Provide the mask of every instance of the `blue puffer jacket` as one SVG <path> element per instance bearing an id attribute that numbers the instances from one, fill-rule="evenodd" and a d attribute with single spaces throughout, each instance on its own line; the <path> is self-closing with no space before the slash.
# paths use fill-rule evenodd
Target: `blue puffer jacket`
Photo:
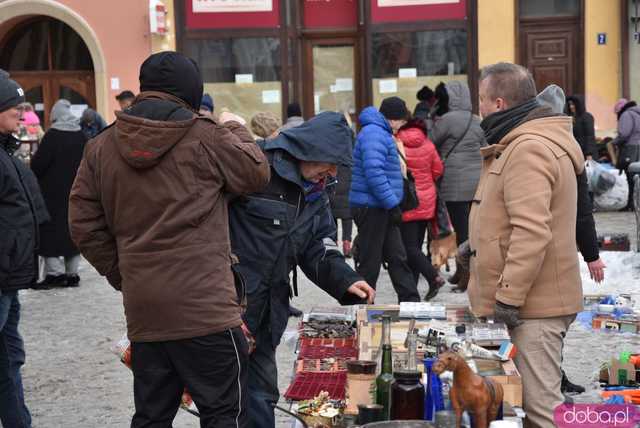
<path id="1" fill-rule="evenodd" d="M 353 155 L 353 162 L 351 190 L 349 195 L 350 205 L 354 207 L 373 207 L 391 209 L 399 205 L 403 197 L 403 180 L 397 148 L 392 136 L 392 131 L 389 124 L 382 114 L 373 107 L 366 107 L 359 116 L 360 123 L 363 127 L 358 135 Z"/>

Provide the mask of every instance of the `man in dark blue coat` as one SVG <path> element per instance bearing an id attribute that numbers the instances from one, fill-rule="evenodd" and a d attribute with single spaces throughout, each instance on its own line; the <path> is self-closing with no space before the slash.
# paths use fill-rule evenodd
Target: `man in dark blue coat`
<path id="1" fill-rule="evenodd" d="M 279 398 L 275 352 L 287 324 L 291 292 L 290 273 L 294 272 L 294 285 L 298 265 L 308 278 L 342 304 L 373 302 L 375 292 L 346 262 L 337 248 L 335 223 L 331 213 L 326 187 L 330 185 L 337 172 L 337 165 L 351 166 L 351 132 L 343 116 L 337 113 L 325 112 L 297 127 L 285 130 L 276 138 L 259 142 L 271 165 L 271 182 L 262 192 L 237 198 L 230 206 L 229 217 L 232 247 L 240 262 L 236 267 L 246 281 L 247 307 L 244 319 L 248 331 L 255 339 L 255 349 L 251 356 L 249 370 L 250 414 L 252 427 L 275 427 L 273 407 Z"/>

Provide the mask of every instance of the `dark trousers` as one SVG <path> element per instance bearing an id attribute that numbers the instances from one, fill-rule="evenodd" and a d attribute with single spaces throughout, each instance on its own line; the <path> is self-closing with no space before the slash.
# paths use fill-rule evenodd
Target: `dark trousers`
<path id="1" fill-rule="evenodd" d="M 344 241 L 352 241 L 353 220 L 351 219 L 340 219 L 342 227 L 341 240 Z"/>
<path id="2" fill-rule="evenodd" d="M 451 202 L 447 201 L 446 205 L 451 221 L 453 227 L 456 233 L 457 246 L 468 240 L 469 226 L 469 217 L 471 205 L 471 201 L 455 201 Z"/>
<path id="3" fill-rule="evenodd" d="M 262 325 L 258 330 L 256 337 L 256 348 L 250 357 L 249 366 L 249 388 L 250 428 L 275 428 L 275 422 L 274 407 L 279 400 L 278 377 L 276 357 L 276 348 L 273 346 L 272 335 L 268 325 L 269 316 L 267 315 L 263 320 Z"/>
<path id="4" fill-rule="evenodd" d="M 431 262 L 430 258 L 422 251 L 428 225 L 427 221 L 411 221 L 409 222 L 404 222 L 400 227 L 401 234 L 406 251 L 408 264 L 413 273 L 416 284 L 421 273 L 431 286 L 437 277 L 438 272 Z"/>
<path id="5" fill-rule="evenodd" d="M 17 291 L 4 291 L 0 297 L 0 422 L 3 427 L 20 428 L 31 428 L 31 417 L 24 400 L 23 386 L 20 371 L 21 367 L 25 362 L 25 353 L 23 340 L 18 331 L 18 327 L 20 315 L 20 305 Z"/>
<path id="6" fill-rule="evenodd" d="M 189 339 L 161 342 L 132 342 L 132 368 L 134 376 L 134 396 L 136 411 L 131 424 L 131 428 L 170 428 L 179 407 L 184 387 L 188 389 L 200 413 L 200 427 L 205 428 L 248 428 L 248 393 L 247 389 L 248 373 L 248 346 L 240 328 L 235 328 L 219 333 Z"/>
<path id="7" fill-rule="evenodd" d="M 633 211 L 634 209 L 634 190 L 635 186 L 634 179 L 634 175 L 630 173 L 628 169 L 627 168 L 626 174 L 627 176 L 629 193 L 628 198 L 628 203 L 625 209 L 629 211 Z"/>
<path id="8" fill-rule="evenodd" d="M 417 288 L 417 284 L 407 262 L 407 257 L 399 226 L 391 221 L 389 211 L 384 209 L 367 207 L 354 210 L 354 219 L 358 228 L 358 246 L 359 250 L 357 272 L 367 281 L 369 285 L 375 288 L 382 262 L 386 262 L 391 280 L 398 297 L 398 301 L 421 301 Z"/>

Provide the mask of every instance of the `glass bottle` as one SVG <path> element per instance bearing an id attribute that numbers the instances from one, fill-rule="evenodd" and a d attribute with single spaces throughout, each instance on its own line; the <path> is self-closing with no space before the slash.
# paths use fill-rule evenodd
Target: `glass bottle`
<path id="1" fill-rule="evenodd" d="M 390 420 L 418 420 L 423 419 L 424 415 L 425 393 L 424 387 L 420 381 L 422 374 L 416 370 L 403 370 L 394 372 L 394 376 L 395 380 L 391 387 L 391 403 Z"/>
<path id="2" fill-rule="evenodd" d="M 415 329 L 407 335 L 407 340 L 408 358 L 407 363 L 406 370 L 414 372 L 417 371 L 416 357 L 417 351 L 417 341 L 418 333 L 417 329 Z"/>
<path id="3" fill-rule="evenodd" d="M 390 389 L 394 379 L 393 374 L 392 354 L 391 335 L 391 316 L 382 316 L 382 354 L 381 371 L 379 375 L 376 379 L 376 403 L 380 405 L 384 406 L 384 414 L 385 420 L 389 420 L 390 402 Z"/>

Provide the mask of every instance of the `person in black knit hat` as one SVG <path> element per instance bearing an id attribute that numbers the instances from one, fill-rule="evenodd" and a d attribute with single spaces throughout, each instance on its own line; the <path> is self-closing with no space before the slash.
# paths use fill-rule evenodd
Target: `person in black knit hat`
<path id="1" fill-rule="evenodd" d="M 162 52 L 150 56 L 142 65 L 140 72 L 140 93 L 129 108 L 116 114 L 117 120 L 88 144 L 70 196 L 69 220 L 72 237 L 84 256 L 115 289 L 122 292 L 131 349 L 135 407 L 131 427 L 169 427 L 176 414 L 184 388 L 188 389 L 200 413 L 200 426 L 205 427 L 248 427 L 248 345 L 243 332 L 242 311 L 244 292 L 240 279 L 235 280 L 228 228 L 228 202 L 231 196 L 257 191 L 266 185 L 270 174 L 266 158 L 249 133 L 229 112 L 220 114 L 220 123 L 197 113 L 201 106 L 203 87 L 200 71 L 194 60 L 175 52 Z"/>
<path id="2" fill-rule="evenodd" d="M 400 230 L 402 222 L 402 212 L 400 205 L 403 199 L 403 172 L 407 169 L 400 155 L 400 147 L 395 143 L 394 134 L 405 124 L 410 115 L 404 101 L 397 97 L 391 97 L 383 100 L 378 111 L 372 106 L 364 109 L 358 118 L 362 128 L 357 137 L 353 154 L 354 161 L 349 201 L 358 231 L 354 253 L 357 271 L 371 286 L 375 288 L 382 263 L 387 263 L 390 279 L 398 297 L 398 302 L 407 301 L 421 301 L 416 282 L 407 261 L 407 256 Z"/>
<path id="3" fill-rule="evenodd" d="M 0 425 L 5 427 L 26 428 L 31 427 L 31 416 L 25 404 L 22 380 L 20 370 L 25 361 L 25 352 L 23 340 L 18 331 L 20 315 L 20 304 L 18 298 L 18 290 L 29 288 L 35 285 L 38 267 L 36 253 L 38 245 L 38 226 L 49 218 L 35 178 L 29 169 L 19 160 L 12 155 L 17 145 L 12 134 L 18 131 L 22 110 L 21 104 L 25 102 L 24 91 L 6 72 L 0 69 L 0 234 L 3 238 L 0 242 L 0 376 L 3 380 L 0 389 Z"/>

